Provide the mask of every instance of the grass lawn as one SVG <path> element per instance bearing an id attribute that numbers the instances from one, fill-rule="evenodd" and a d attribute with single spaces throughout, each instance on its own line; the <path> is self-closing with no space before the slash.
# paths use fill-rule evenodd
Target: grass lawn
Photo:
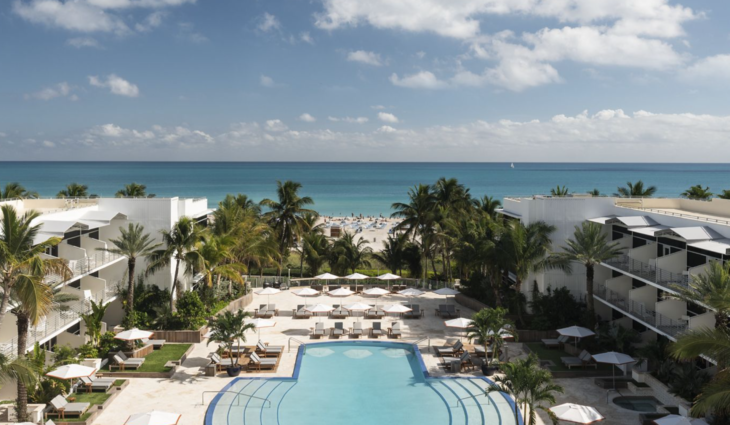
<path id="1" fill-rule="evenodd" d="M 572 357 L 564 351 L 559 349 L 546 349 L 540 342 L 535 342 L 533 343 L 526 343 L 530 350 L 538 356 L 542 360 L 549 360 L 553 362 L 554 366 L 549 367 L 551 371 L 570 371 L 579 372 L 584 370 L 589 371 L 594 371 L 592 367 L 585 369 L 574 367 L 573 369 L 569 369 L 562 364 L 561 357 Z M 605 364 L 598 364 L 598 370 L 610 370 L 612 366 Z"/>
<path id="2" fill-rule="evenodd" d="M 75 402 L 81 403 L 86 402 L 90 403 L 89 411 L 96 405 L 100 405 L 104 403 L 111 395 L 111 394 L 100 392 L 94 392 L 92 393 L 77 393 L 72 396 L 76 398 Z M 58 423 L 69 422 L 79 422 L 84 421 L 91 415 L 87 409 L 87 412 L 79 418 L 74 416 L 68 417 L 63 419 L 55 417 L 52 418 L 54 422 Z"/>
<path id="3" fill-rule="evenodd" d="M 125 372 L 167 372 L 171 369 L 164 366 L 168 361 L 175 360 L 179 360 L 192 344 L 165 344 L 161 349 L 155 350 L 145 357 L 145 362 L 137 369 L 126 369 Z M 109 372 L 108 365 L 101 370 Z"/>

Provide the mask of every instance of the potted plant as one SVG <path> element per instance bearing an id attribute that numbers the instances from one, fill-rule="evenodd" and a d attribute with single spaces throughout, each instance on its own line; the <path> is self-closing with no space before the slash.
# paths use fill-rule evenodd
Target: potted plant
<path id="1" fill-rule="evenodd" d="M 217 342 L 224 351 L 228 353 L 229 358 L 233 359 L 233 346 L 236 341 L 246 343 L 245 331 L 252 330 L 256 327 L 251 323 L 246 323 L 246 319 L 250 317 L 250 313 L 240 310 L 235 313 L 227 311 L 219 315 L 210 322 L 211 335 L 207 343 Z M 240 375 L 241 367 L 239 364 L 239 357 L 236 355 L 233 365 L 226 369 L 227 374 L 232 377 Z"/>
<path id="2" fill-rule="evenodd" d="M 499 307 L 494 309 L 489 308 L 483 309 L 476 313 L 472 317 L 472 324 L 467 329 L 467 338 L 483 345 L 485 353 L 485 361 L 482 366 L 482 372 L 487 376 L 493 375 L 499 368 L 499 353 L 504 343 L 504 338 L 509 337 L 517 338 L 516 328 L 513 322 L 505 317 L 507 310 L 503 308 Z M 490 360 L 488 353 L 488 348 L 491 344 L 493 355 Z"/>

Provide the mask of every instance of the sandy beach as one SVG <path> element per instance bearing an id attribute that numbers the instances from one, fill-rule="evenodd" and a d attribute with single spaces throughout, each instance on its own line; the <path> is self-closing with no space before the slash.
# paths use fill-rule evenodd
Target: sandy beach
<path id="1" fill-rule="evenodd" d="M 339 237 L 332 234 L 337 235 L 338 231 L 340 236 L 345 232 L 354 233 L 357 241 L 364 239 L 369 247 L 374 251 L 381 251 L 383 248 L 383 241 L 387 240 L 388 236 L 393 234 L 395 226 L 403 220 L 400 219 L 388 218 L 376 216 L 364 216 L 359 216 L 341 217 L 325 216 L 321 216 L 316 224 L 322 224 L 325 236 Z"/>

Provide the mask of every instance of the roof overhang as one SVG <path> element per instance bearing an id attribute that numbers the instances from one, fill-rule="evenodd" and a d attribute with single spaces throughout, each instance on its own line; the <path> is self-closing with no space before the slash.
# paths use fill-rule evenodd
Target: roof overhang
<path id="1" fill-rule="evenodd" d="M 689 246 L 724 255 L 730 255 L 730 239 L 725 238 L 723 239 L 710 240 L 704 241 L 688 243 L 688 247 Z"/>
<path id="2" fill-rule="evenodd" d="M 599 217 L 588 219 L 588 221 L 589 221 L 600 224 L 608 224 L 608 221 L 616 218 L 616 216 L 615 215 L 612 215 L 604 217 Z"/>
<path id="3" fill-rule="evenodd" d="M 496 212 L 504 215 L 518 219 L 521 219 L 522 217 L 521 215 L 511 212 L 507 211 L 503 209 L 497 209 Z"/>
<path id="4" fill-rule="evenodd" d="M 215 211 L 214 209 L 207 209 L 205 210 L 200 212 L 192 215 L 193 218 L 196 218 L 209 215 Z"/>
<path id="5" fill-rule="evenodd" d="M 610 216 L 592 218 L 587 221 L 589 221 L 601 224 L 620 224 L 630 228 L 635 227 L 639 227 L 654 226 L 659 224 L 650 217 L 646 216 L 624 216 L 608 215 Z"/>
<path id="6" fill-rule="evenodd" d="M 681 238 L 689 242 L 698 241 L 704 241 L 716 239 L 723 239 L 722 235 L 710 228 L 705 226 L 697 226 L 695 227 L 674 227 L 662 230 L 656 234 L 659 236 L 673 236 Z"/>
<path id="7" fill-rule="evenodd" d="M 651 226 L 647 227 L 635 228 L 631 229 L 631 232 L 645 235 L 653 237 L 657 235 L 657 233 L 664 230 L 669 229 L 669 226 L 659 225 L 657 226 Z"/>

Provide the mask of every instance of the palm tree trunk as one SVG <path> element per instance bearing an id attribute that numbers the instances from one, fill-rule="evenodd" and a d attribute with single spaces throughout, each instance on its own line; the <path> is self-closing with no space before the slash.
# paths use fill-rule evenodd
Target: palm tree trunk
<path id="1" fill-rule="evenodd" d="M 516 306 L 518 318 L 519 322 L 524 326 L 524 322 L 522 311 L 521 296 L 520 298 L 521 292 L 522 280 L 516 275 L 515 280 L 516 302 Z"/>
<path id="2" fill-rule="evenodd" d="M 17 323 L 18 343 L 17 352 L 18 358 L 24 358 L 26 354 L 27 335 L 30 321 L 29 316 L 23 311 L 17 313 Z M 28 399 L 28 394 L 26 384 L 21 380 L 17 380 L 17 422 L 25 422 L 29 421 L 27 409 Z"/>
<path id="3" fill-rule="evenodd" d="M 300 278 L 303 278 L 303 268 L 304 258 L 304 254 L 303 243 L 302 246 L 302 250 L 300 258 Z"/>
<path id="4" fill-rule="evenodd" d="M 1 326 L 5 316 L 9 302 L 11 291 L 5 284 L 3 287 L 3 291 L 2 300 L 0 303 L 0 326 Z"/>
<path id="5" fill-rule="evenodd" d="M 172 291 L 171 290 L 170 307 L 172 313 L 176 312 L 176 302 L 175 304 L 176 299 L 179 299 L 179 289 L 178 274 L 181 260 L 177 259 L 176 263 L 174 275 Z"/>
<path id="6" fill-rule="evenodd" d="M 134 292 L 135 280 L 134 276 L 136 264 L 136 258 L 130 257 L 128 260 L 128 290 L 126 306 L 126 319 L 128 328 L 132 328 L 135 326 L 134 313 Z"/>
<path id="7" fill-rule="evenodd" d="M 586 265 L 586 289 L 587 299 L 586 299 L 588 318 L 588 323 L 591 330 L 595 327 L 595 321 L 594 300 L 593 296 L 594 288 L 594 265 Z"/>
<path id="8" fill-rule="evenodd" d="M 502 306 L 500 290 L 500 286 L 501 273 L 498 271 L 492 273 L 491 283 L 493 292 L 495 297 L 495 306 L 500 307 Z"/>

